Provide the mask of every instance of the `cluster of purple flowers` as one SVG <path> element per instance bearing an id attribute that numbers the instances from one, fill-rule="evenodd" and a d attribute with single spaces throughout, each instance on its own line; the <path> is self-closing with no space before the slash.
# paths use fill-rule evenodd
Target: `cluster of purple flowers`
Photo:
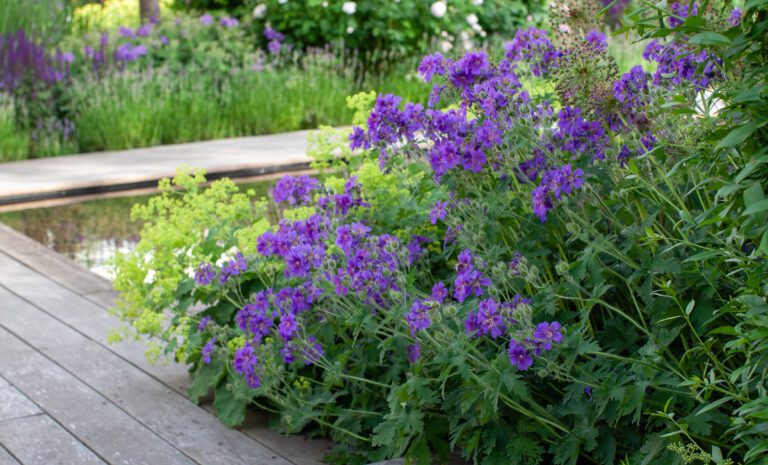
<path id="1" fill-rule="evenodd" d="M 519 341 L 513 338 L 510 341 L 508 349 L 508 356 L 511 363 L 517 366 L 519 370 L 525 371 L 531 367 L 533 363 L 533 355 L 539 356 L 543 351 L 551 350 L 553 347 L 553 343 L 559 343 L 563 341 L 563 335 L 561 331 L 561 325 L 556 321 L 550 323 L 546 322 L 539 323 L 536 328 L 532 338 L 529 337 Z"/>
<path id="2" fill-rule="evenodd" d="M 12 92 L 23 83 L 28 82 L 39 83 L 45 85 L 50 85 L 69 78 L 69 65 L 74 58 L 73 54 L 57 52 L 52 60 L 43 43 L 38 44 L 32 36 L 28 36 L 21 28 L 17 33 L 0 36 L 0 91 Z"/>
<path id="3" fill-rule="evenodd" d="M 712 80 L 720 77 L 719 66 L 720 60 L 706 50 L 695 51 L 694 49 L 682 42 L 674 41 L 667 44 L 662 44 L 657 41 L 653 41 L 646 46 L 642 56 L 647 60 L 655 61 L 658 65 L 657 69 L 653 76 L 654 85 L 678 86 L 687 81 L 702 89 L 707 87 Z"/>
<path id="4" fill-rule="evenodd" d="M 246 341 L 245 345 L 235 351 L 234 360 L 234 367 L 236 371 L 244 376 L 247 385 L 255 390 L 261 386 L 261 382 L 257 373 L 258 363 L 258 358 L 252 345 Z"/>
<path id="5" fill-rule="evenodd" d="M 641 66 L 637 65 L 631 69 L 628 73 L 623 74 L 620 79 L 614 83 L 614 96 L 621 105 L 624 111 L 625 117 L 630 124 L 643 124 L 647 119 L 645 113 L 649 98 L 648 99 L 649 88 L 648 83 L 650 78 L 649 74 L 645 72 Z"/>
<path id="6" fill-rule="evenodd" d="M 238 276 L 242 273 L 247 270 L 247 264 L 245 259 L 243 255 L 238 251 L 233 259 L 228 260 L 221 269 L 220 278 L 220 284 L 224 284 L 228 282 L 229 278 L 233 276 Z"/>
<path id="7" fill-rule="evenodd" d="M 317 180 L 308 176 L 304 175 L 299 177 L 287 176 L 282 177 L 276 184 L 272 193 L 275 203 L 281 203 L 287 201 L 289 205 L 304 204 L 311 202 L 311 195 L 314 190 L 317 190 L 319 185 Z"/>
<path id="8" fill-rule="evenodd" d="M 273 329 L 284 342 L 283 353 L 285 363 L 292 363 L 294 359 L 293 343 L 299 332 L 299 315 L 311 308 L 313 303 L 321 296 L 322 291 L 308 281 L 298 287 L 285 287 L 275 291 L 271 288 L 263 290 L 256 294 L 253 303 L 245 305 L 236 315 L 236 323 L 246 336 L 251 347 L 258 347 Z M 305 360 L 312 362 L 323 353 L 322 346 L 312 337 L 309 346 L 304 348 Z"/>
<path id="9" fill-rule="evenodd" d="M 212 355 L 214 350 L 216 341 L 216 337 L 211 337 L 206 343 L 203 348 L 201 353 L 202 357 L 201 358 L 204 364 L 210 364 Z"/>
<path id="10" fill-rule="evenodd" d="M 518 293 L 511 302 L 497 302 L 492 298 L 488 298 L 479 302 L 477 311 L 470 312 L 465 319 L 465 330 L 467 335 L 475 337 L 486 336 L 490 336 L 493 340 L 503 335 L 509 328 L 517 323 L 513 316 L 514 311 L 520 304 L 529 304 L 530 300 L 522 297 Z"/>
<path id="11" fill-rule="evenodd" d="M 539 77 L 547 75 L 550 71 L 558 66 L 558 60 L 562 56 L 563 52 L 557 49 L 551 42 L 547 36 L 547 31 L 532 27 L 525 29 L 521 29 L 517 31 L 512 41 L 506 45 L 506 57 L 511 63 L 525 62 L 533 75 Z"/>
<path id="12" fill-rule="evenodd" d="M 115 49 L 113 57 L 116 63 L 132 62 L 138 59 L 139 57 L 147 55 L 148 51 L 145 45 L 141 44 L 135 45 L 131 43 L 123 43 Z"/>
<path id="13" fill-rule="evenodd" d="M 573 170 L 570 163 L 559 168 L 555 168 L 547 171 L 542 175 L 540 183 L 532 192 L 532 209 L 542 222 L 546 221 L 547 212 L 553 208 L 554 200 L 560 199 L 565 195 L 569 195 L 576 189 L 582 187 L 584 180 L 584 171 L 580 169 Z"/>
<path id="14" fill-rule="evenodd" d="M 357 179 L 357 176 L 351 176 L 345 183 L 343 193 L 325 195 L 320 197 L 317 204 L 320 209 L 330 216 L 346 216 L 353 207 L 367 207 L 368 203 L 363 200 L 362 195 L 362 189 Z"/>
<path id="15" fill-rule="evenodd" d="M 602 121 L 589 121 L 582 116 L 581 109 L 567 106 L 558 113 L 557 129 L 554 134 L 553 138 L 563 151 L 571 154 L 571 159 L 581 159 L 588 156 L 593 160 L 605 160 L 605 151 L 610 145 L 610 139 L 605 129 Z"/>
<path id="16" fill-rule="evenodd" d="M 205 286 L 211 284 L 215 278 L 216 273 L 212 265 L 208 263 L 201 262 L 195 272 L 194 279 L 196 284 L 200 286 Z"/>
<path id="17" fill-rule="evenodd" d="M 674 2 L 670 7 L 672 15 L 666 19 L 670 28 L 674 28 L 680 25 L 690 16 L 694 16 L 698 15 L 699 3 L 694 1 L 692 5 L 687 2 Z"/>
<path id="18" fill-rule="evenodd" d="M 270 27 L 266 27 L 263 32 L 268 42 L 267 48 L 270 53 L 274 54 L 278 54 L 282 47 L 282 43 L 285 35 L 275 30 Z"/>
<path id="19" fill-rule="evenodd" d="M 490 280 L 484 276 L 482 272 L 475 268 L 475 259 L 469 249 L 465 249 L 458 255 L 458 262 L 456 266 L 457 276 L 454 283 L 454 291 L 453 296 L 459 302 L 464 302 L 470 296 L 478 297 L 483 295 L 483 288 L 491 285 Z"/>
<path id="20" fill-rule="evenodd" d="M 315 214 L 306 219 L 292 222 L 284 220 L 280 222 L 277 232 L 268 231 L 258 237 L 257 242 L 257 249 L 261 255 L 266 257 L 273 256 L 280 256 L 285 264 L 285 276 L 290 277 L 307 277 L 311 270 L 321 265 L 325 256 L 325 248 L 323 240 L 327 238 L 327 223 L 321 214 Z"/>

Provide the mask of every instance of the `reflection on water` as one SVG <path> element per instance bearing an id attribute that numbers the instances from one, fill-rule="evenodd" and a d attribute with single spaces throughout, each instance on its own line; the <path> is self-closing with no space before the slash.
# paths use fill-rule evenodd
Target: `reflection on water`
<path id="1" fill-rule="evenodd" d="M 75 204 L 5 213 L 0 213 L 0 221 L 12 228 L 79 263 L 96 273 L 109 279 L 113 278 L 110 263 L 117 251 L 132 251 L 138 242 L 142 223 L 130 220 L 130 212 L 133 205 L 139 203 L 146 204 L 151 195 L 140 196 L 91 200 Z M 259 197 L 266 194 L 272 182 L 242 185 L 242 189 L 253 188 Z"/>

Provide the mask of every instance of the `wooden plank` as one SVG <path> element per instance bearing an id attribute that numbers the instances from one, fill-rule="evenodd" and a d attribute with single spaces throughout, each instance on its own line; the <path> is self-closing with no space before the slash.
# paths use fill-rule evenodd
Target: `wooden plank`
<path id="1" fill-rule="evenodd" d="M 56 421 L 107 462 L 129 465 L 161 464 L 174 465 L 194 465 L 193 461 L 108 400 L 5 329 L 0 327 L 0 373 Z"/>
<path id="2" fill-rule="evenodd" d="M 94 341 L 106 346 L 108 332 L 122 324 L 117 318 L 109 314 L 104 308 L 34 271 L 5 254 L 0 252 L 0 283 L 13 292 L 43 309 L 52 316 Z M 148 364 L 145 354 L 145 349 L 142 344 L 131 341 L 110 346 L 112 350 L 152 375 L 177 392 L 186 393 L 189 382 L 189 377 L 185 365 L 174 363 L 164 363 Z"/>
<path id="3" fill-rule="evenodd" d="M 60 285 L 54 283 L 37 274 L 30 274 L 30 270 L 0 253 L 0 270 L 1 282 L 14 292 L 44 309 L 59 320 L 69 325 L 95 341 L 105 345 L 107 331 L 120 323 L 92 302 L 86 300 Z M 331 446 L 331 442 L 314 439 L 308 440 L 301 436 L 285 436 L 270 430 L 263 420 L 250 421 L 243 431 L 249 436 L 273 450 L 277 450 L 291 461 L 300 465 L 317 465 L 324 454 Z M 189 377 L 184 366 L 172 362 L 148 366 L 141 344 L 125 342 L 110 347 L 110 349 L 158 379 L 175 391 L 186 396 Z M 47 292 L 42 293 L 38 290 L 46 288 Z"/>
<path id="4" fill-rule="evenodd" d="M 239 432 L 228 428 L 207 412 L 102 346 L 92 341 L 15 296 L 0 288 L 0 323 L 68 371 L 76 374 L 82 381 L 187 455 L 200 463 L 224 465 L 253 461 L 260 464 L 287 465 L 291 464 L 269 449 Z"/>
<path id="5" fill-rule="evenodd" d="M 12 257 L 24 263 L 31 268 L 81 295 L 112 290 L 112 285 L 110 281 L 89 271 L 85 268 L 4 224 L 0 223 L 0 249 Z"/>
<path id="6" fill-rule="evenodd" d="M 9 386 L 9 384 L 4 378 L 0 377 L 0 388 L 5 388 L 3 387 Z"/>
<path id="7" fill-rule="evenodd" d="M 249 411 L 242 428 L 245 434 L 254 438 L 266 446 L 279 451 L 285 457 L 296 465 L 322 465 L 322 458 L 335 445 L 330 441 L 311 438 L 304 435 L 285 435 L 272 430 L 268 425 L 266 412 Z"/>
<path id="8" fill-rule="evenodd" d="M 49 465 L 53 464 L 62 465 L 75 465 L 106 464 L 102 460 L 67 431 L 46 415 L 40 415 L 0 423 L 0 442 L 16 457 L 25 465 Z M 0 464 L 4 463 L 0 453 Z"/>
<path id="9" fill-rule="evenodd" d="M 0 440 L 0 465 L 20 465 L 18 461 L 2 446 L 2 442 Z"/>
<path id="10" fill-rule="evenodd" d="M 15 388 L 11 386 L 0 388 L 0 422 L 8 420 L 39 414 L 43 412 L 30 400 Z"/>

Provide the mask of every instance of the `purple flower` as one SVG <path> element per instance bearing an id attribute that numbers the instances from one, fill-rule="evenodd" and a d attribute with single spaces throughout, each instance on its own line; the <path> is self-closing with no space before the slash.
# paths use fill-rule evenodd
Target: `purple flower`
<path id="1" fill-rule="evenodd" d="M 533 360 L 530 351 L 523 345 L 512 339 L 509 344 L 508 355 L 511 364 L 517 366 L 519 370 L 524 371 L 528 370 L 533 365 Z"/>
<path id="2" fill-rule="evenodd" d="M 689 15 L 694 16 L 698 14 L 699 3 L 695 1 L 692 6 L 687 2 L 674 2 L 671 6 L 671 10 L 673 15 L 668 18 L 669 27 L 674 28 L 682 24 Z"/>
<path id="3" fill-rule="evenodd" d="M 74 60 L 74 54 L 71 52 L 65 52 L 61 54 L 61 61 L 65 62 L 66 63 L 72 63 Z"/>
<path id="4" fill-rule="evenodd" d="M 267 48 L 270 53 L 274 55 L 278 54 L 281 50 L 282 46 L 282 43 L 276 40 L 272 40 L 267 43 Z"/>
<path id="5" fill-rule="evenodd" d="M 741 23 L 741 19 L 743 15 L 743 13 L 741 9 L 737 7 L 735 7 L 731 12 L 728 19 L 728 23 L 733 27 L 738 27 Z"/>
<path id="6" fill-rule="evenodd" d="M 230 260 L 223 266 L 221 270 L 220 283 L 223 285 L 228 281 L 230 277 L 239 275 L 247 269 L 247 264 L 245 258 L 239 251 L 235 253 L 235 258 Z"/>
<path id="7" fill-rule="evenodd" d="M 562 342 L 563 338 L 561 331 L 561 325 L 556 321 L 551 323 L 543 322 L 538 324 L 534 333 L 534 339 L 539 342 L 544 350 L 552 350 L 552 343 L 558 343 Z"/>
<path id="8" fill-rule="evenodd" d="M 194 278 L 196 284 L 200 286 L 205 286 L 210 284 L 214 280 L 215 276 L 215 272 L 212 265 L 201 261 L 195 273 Z"/>
<path id="9" fill-rule="evenodd" d="M 598 50 L 606 50 L 607 48 L 606 35 L 596 30 L 592 30 L 585 35 L 585 41 L 592 47 Z"/>
<path id="10" fill-rule="evenodd" d="M 148 36 L 151 32 L 152 28 L 152 24 L 145 24 L 136 29 L 136 36 L 140 37 L 144 37 Z"/>
<path id="11" fill-rule="evenodd" d="M 231 28 L 235 27 L 239 25 L 239 21 L 236 18 L 232 17 L 223 17 L 220 19 L 220 23 L 223 27 L 227 28 Z"/>
<path id="12" fill-rule="evenodd" d="M 287 341 L 284 346 L 281 350 L 281 352 L 283 356 L 284 363 L 289 364 L 293 363 L 295 360 L 295 355 L 293 349 Z"/>
<path id="13" fill-rule="evenodd" d="M 267 40 L 271 41 L 275 41 L 282 42 L 284 39 L 284 35 L 281 33 L 275 30 L 270 27 L 266 27 L 263 32 L 263 33 Z"/>
<path id="14" fill-rule="evenodd" d="M 212 318 L 209 316 L 204 316 L 200 321 L 198 325 L 198 331 L 201 332 L 205 330 L 208 325 L 212 323 Z"/>
<path id="15" fill-rule="evenodd" d="M 209 25 L 213 22 L 213 18 L 210 14 L 207 13 L 203 15 L 199 18 L 200 25 L 201 24 L 205 26 Z"/>
<path id="16" fill-rule="evenodd" d="M 503 319 L 499 311 L 499 305 L 491 298 L 480 301 L 478 311 L 476 315 L 476 324 L 479 330 L 479 334 L 485 335 L 489 335 L 494 339 L 502 335 L 504 331 Z"/>
<path id="17" fill-rule="evenodd" d="M 421 350 L 420 344 L 416 343 L 407 346 L 407 357 L 410 363 L 415 364 L 418 360 L 420 358 Z"/>
<path id="18" fill-rule="evenodd" d="M 447 214 L 448 202 L 438 200 L 434 206 L 431 210 L 429 215 L 430 221 L 432 225 L 436 224 L 438 220 L 444 220 Z"/>
<path id="19" fill-rule="evenodd" d="M 119 35 L 125 38 L 133 39 L 135 36 L 134 31 L 130 28 L 123 26 L 121 26 L 118 31 Z"/>
<path id="20" fill-rule="evenodd" d="M 278 326 L 278 333 L 282 339 L 287 342 L 291 340 L 294 334 L 298 328 L 298 323 L 295 317 L 292 313 L 288 313 L 281 316 L 279 325 Z"/>
<path id="21" fill-rule="evenodd" d="M 418 68 L 418 70 L 426 82 L 430 82 L 434 75 L 443 75 L 445 72 L 446 61 L 442 54 L 438 53 L 425 56 L 422 60 Z"/>
<path id="22" fill-rule="evenodd" d="M 417 300 L 413 304 L 410 310 L 405 313 L 407 323 L 412 335 L 415 335 L 418 331 L 423 330 L 429 327 L 431 321 L 427 312 L 431 308 L 422 301 Z"/>
<path id="23" fill-rule="evenodd" d="M 211 364 L 211 356 L 213 352 L 215 345 L 216 341 L 216 337 L 211 337 L 204 346 L 202 350 L 202 360 L 204 364 Z"/>
<path id="24" fill-rule="evenodd" d="M 440 281 L 433 286 L 430 298 L 439 304 L 443 304 L 448 294 L 448 291 L 444 283 Z"/>
<path id="25" fill-rule="evenodd" d="M 506 58 L 511 62 L 524 61 L 530 69 L 532 74 L 538 77 L 545 75 L 551 70 L 557 67 L 557 62 L 562 53 L 555 48 L 547 37 L 546 31 L 531 27 L 524 30 L 518 30 L 512 42 L 505 45 L 506 51 Z"/>
<path id="26" fill-rule="evenodd" d="M 423 248 L 421 246 L 422 243 L 430 242 L 430 239 L 423 236 L 414 235 L 412 239 L 408 244 L 406 248 L 408 253 L 408 264 L 412 265 L 419 259 L 423 252 Z"/>
<path id="27" fill-rule="evenodd" d="M 489 70 L 489 64 L 487 54 L 483 51 L 467 52 L 461 59 L 460 59 L 450 65 L 449 70 L 449 79 L 454 86 L 460 90 L 464 90 L 468 88 L 484 75 Z"/>
<path id="28" fill-rule="evenodd" d="M 280 203 L 286 201 L 291 205 L 304 204 L 311 202 L 311 193 L 319 188 L 319 184 L 317 180 L 305 175 L 299 177 L 287 176 L 282 177 L 276 184 L 272 192 L 273 198 L 276 203 Z"/>
<path id="29" fill-rule="evenodd" d="M 246 341 L 245 345 L 235 351 L 234 360 L 234 367 L 237 372 L 244 375 L 247 385 L 253 389 L 260 387 L 260 380 L 256 374 L 256 370 L 258 363 L 258 359 L 253 348 L 250 343 Z"/>
<path id="30" fill-rule="evenodd" d="M 468 297 L 473 296 L 478 297 L 483 295 L 483 287 L 488 287 L 491 283 L 489 279 L 485 277 L 479 271 L 473 270 L 467 273 L 460 274 L 455 281 L 454 286 L 454 298 L 460 303 L 465 301 Z"/>

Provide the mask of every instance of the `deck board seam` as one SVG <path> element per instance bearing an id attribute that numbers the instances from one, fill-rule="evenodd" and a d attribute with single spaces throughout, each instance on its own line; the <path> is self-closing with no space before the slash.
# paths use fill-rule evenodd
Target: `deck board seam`
<path id="1" fill-rule="evenodd" d="M 20 392 L 42 412 L 34 415 L 29 415 L 22 418 L 27 418 L 42 415 L 49 417 L 55 423 L 97 457 L 105 463 L 111 463 L 107 459 L 100 454 L 89 445 L 84 442 L 68 428 L 41 405 L 29 396 L 18 386 L 10 379 L 5 378 L 9 384 Z M 46 355 L 33 346 L 28 343 L 17 334 L 9 329 L 0 322 L 0 327 L 15 337 L 34 352 L 36 352 L 57 366 L 63 369 L 58 363 L 52 360 Z M 16 456 L 6 447 L 0 442 L 1 446 L 18 462 L 23 464 L 20 459 Z M 97 394 L 102 395 L 97 390 Z M 65 372 L 69 373 L 66 369 Z M 12 419 L 17 420 L 18 418 Z"/>
<path id="2" fill-rule="evenodd" d="M 5 445 L 0 442 L 0 449 L 4 450 L 10 457 L 16 461 L 16 463 L 21 464 L 23 465 L 20 459 L 9 450 Z"/>
<path id="3" fill-rule="evenodd" d="M 11 294 L 47 315 L 65 326 L 69 328 L 89 341 L 103 348 L 113 354 L 121 360 L 137 369 L 142 373 L 151 378 L 192 404 L 196 408 L 201 409 L 211 416 L 211 412 L 200 406 L 190 401 L 188 397 L 180 393 L 176 389 L 142 368 L 142 367 L 118 353 L 114 351 L 110 347 L 82 332 L 78 329 L 62 319 L 16 292 L 4 284 L 0 283 L 0 288 L 4 289 Z M 5 250 L 0 250 L 0 254 L 4 255 L 7 257 L 41 276 L 41 277 L 78 295 L 81 295 L 73 290 L 36 270 L 24 262 L 8 254 Z M 277 450 L 276 450 L 257 438 L 240 430 L 238 430 L 243 437 L 253 441 L 283 459 L 288 463 L 295 464 L 295 462 Z M 4 328 L 38 352 L 40 352 L 36 347 L 32 346 L 0 323 L 0 327 Z M 86 383 L 84 383 L 103 397 L 101 393 Z M 97 307 L 106 311 L 103 306 L 94 303 Z M 167 442 L 161 435 L 152 430 L 152 432 L 160 437 Z M 82 382 L 84 382 L 73 373 L 71 375 Z M 148 428 L 147 426 L 140 422 L 139 423 Z M 200 463 L 193 459 L 194 463 Z M 134 417 L 126 412 L 131 418 Z M 50 357 L 43 355 L 50 360 Z M 59 364 L 52 360 L 53 363 Z"/>
<path id="4" fill-rule="evenodd" d="M 0 323 L 0 327 L 18 339 L 25 345 L 71 376 L 94 392 L 101 398 L 129 417 L 132 420 L 146 429 L 152 434 L 192 462 L 199 465 L 204 465 L 176 446 L 162 435 L 156 431 L 106 396 L 103 393 L 55 360 L 38 348 L 32 345 L 15 332 L 2 323 Z M 73 436 L 81 442 L 75 433 L 58 421 L 49 411 L 45 410 L 42 406 L 30 399 L 33 403 Z M 1 283 L 0 286 L 16 297 L 25 301 L 30 305 L 47 314 L 48 312 L 9 289 Z M 98 457 L 106 463 L 111 463 L 106 459 L 98 454 L 90 447 L 84 443 L 88 449 L 93 451 Z M 23 393 L 25 393 L 9 380 L 10 384 Z M 79 334 L 93 342 L 91 338 L 77 331 Z"/>
<path id="5" fill-rule="evenodd" d="M 41 410 L 41 412 L 10 418 L 0 420 L 0 424 L 2 424 L 18 420 L 23 419 L 34 417 L 42 415 L 47 415 L 47 413 Z M 31 400 L 28 396 L 24 395 L 25 398 L 29 400 L 37 406 L 40 407 L 35 402 Z M 16 389 L 23 394 L 25 394 L 15 386 L 12 386 Z"/>

